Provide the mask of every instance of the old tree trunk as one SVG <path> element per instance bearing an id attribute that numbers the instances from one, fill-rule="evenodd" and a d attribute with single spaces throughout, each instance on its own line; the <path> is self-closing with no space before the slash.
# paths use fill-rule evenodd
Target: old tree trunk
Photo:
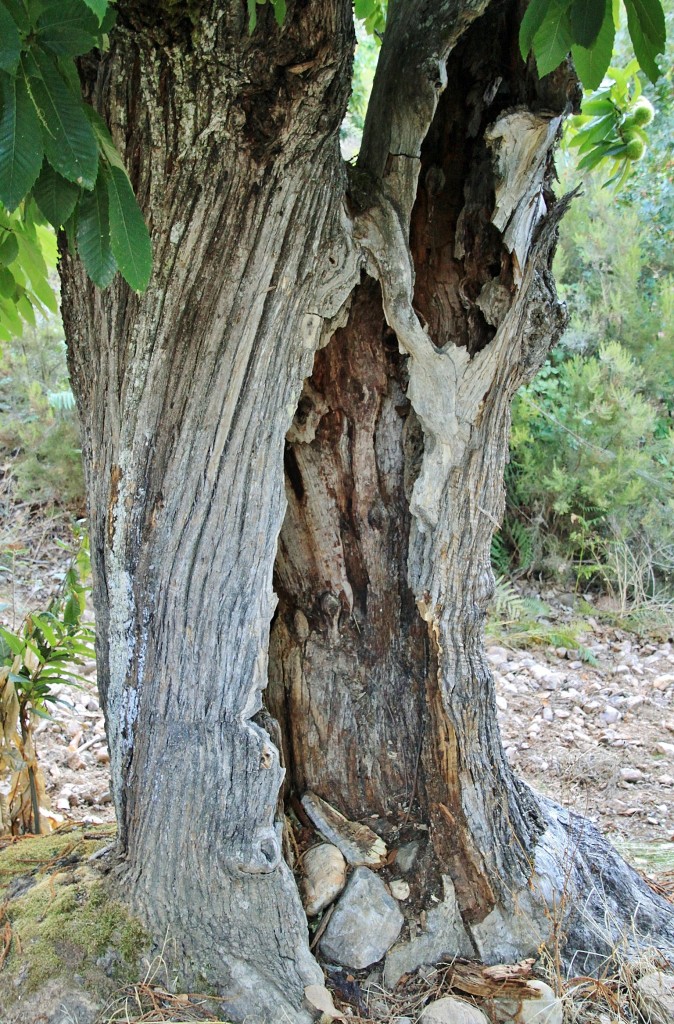
<path id="1" fill-rule="evenodd" d="M 539 798 L 510 773 L 497 730 L 493 685 L 482 650 L 482 624 L 492 585 L 489 542 L 501 515 L 511 397 L 539 366 L 564 323 L 549 270 L 561 208 L 550 192 L 552 148 L 576 94 L 568 67 L 540 82 L 516 51 L 520 5 L 509 0 L 401 0 L 391 8 L 359 160 L 347 168 L 339 155 L 338 134 L 349 92 L 354 36 L 348 0 L 293 2 L 280 29 L 268 7 L 258 7 L 258 28 L 249 36 L 245 4 L 121 2 L 109 52 L 82 66 L 83 87 L 106 117 L 126 161 L 153 237 L 156 269 L 148 292 L 137 297 L 119 282 L 100 294 L 67 255 L 61 266 L 71 370 L 83 424 L 99 636 L 99 683 L 106 716 L 119 835 L 120 883 L 157 938 L 169 932 L 183 977 L 223 993 L 230 1017 L 304 1021 L 303 987 L 321 980 L 292 872 L 282 857 L 283 798 L 312 790 L 352 819 L 368 819 L 393 844 L 414 834 L 422 843 L 412 906 L 426 908 L 424 929 L 411 919 L 386 964 L 386 980 L 448 953 L 503 960 L 557 944 L 568 962 L 577 949 L 604 955 L 613 928 L 674 940 L 667 909 L 586 825 Z"/>

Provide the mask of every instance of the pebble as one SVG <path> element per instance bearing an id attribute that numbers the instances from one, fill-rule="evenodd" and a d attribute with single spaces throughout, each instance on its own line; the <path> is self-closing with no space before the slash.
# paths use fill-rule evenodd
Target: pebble
<path id="1" fill-rule="evenodd" d="M 410 894 L 410 887 L 408 883 L 401 879 L 395 879 L 390 882 L 389 886 L 391 893 L 394 897 L 396 899 L 400 901 L 404 901 L 408 899 Z"/>
<path id="2" fill-rule="evenodd" d="M 539 980 L 533 980 L 528 983 L 530 987 L 536 987 L 541 994 L 538 998 L 522 1000 L 520 1008 L 515 1017 L 516 1024 L 563 1024 L 563 1007 L 562 1002 L 555 994 L 549 985 Z"/>
<path id="3" fill-rule="evenodd" d="M 320 944 L 321 953 L 328 960 L 355 969 L 362 969 L 379 961 L 394 943 L 401 931 L 404 920 L 397 903 L 389 893 L 380 877 L 366 867 L 358 867 L 353 873 L 330 919 Z"/>
<path id="4" fill-rule="evenodd" d="M 621 777 L 624 781 L 633 783 L 641 780 L 645 777 L 643 771 L 632 767 L 625 767 L 620 769 L 620 773 Z"/>
<path id="5" fill-rule="evenodd" d="M 500 646 L 491 646 L 487 648 L 487 657 L 490 663 L 497 666 L 506 663 L 511 656 L 511 652 Z"/>
<path id="6" fill-rule="evenodd" d="M 396 868 L 405 874 L 413 867 L 419 852 L 421 844 L 417 841 L 411 841 L 398 848 L 395 863 Z"/>
<path id="7" fill-rule="evenodd" d="M 435 1001 L 427 1005 L 419 1018 L 419 1024 L 488 1024 L 488 1019 L 482 1011 L 472 1004 L 458 998 L 450 996 Z"/>
<path id="8" fill-rule="evenodd" d="M 657 751 L 669 757 L 674 757 L 674 744 L 669 743 L 665 742 L 657 742 L 656 747 Z"/>
<path id="9" fill-rule="evenodd" d="M 607 725 L 611 725 L 617 723 L 621 717 L 620 712 L 615 708 L 611 706 L 606 706 L 599 716 Z"/>
<path id="10" fill-rule="evenodd" d="M 304 872 L 303 887 L 305 910 L 308 916 L 315 916 L 328 906 L 342 891 L 346 883 L 346 861 L 339 849 L 334 845 L 323 843 L 308 850 L 303 859 L 303 868 Z"/>
<path id="11" fill-rule="evenodd" d="M 674 976 L 658 972 L 645 975 L 636 982 L 639 1001 L 643 1009 L 643 1017 L 652 1024 L 670 1024 L 674 1019 Z"/>

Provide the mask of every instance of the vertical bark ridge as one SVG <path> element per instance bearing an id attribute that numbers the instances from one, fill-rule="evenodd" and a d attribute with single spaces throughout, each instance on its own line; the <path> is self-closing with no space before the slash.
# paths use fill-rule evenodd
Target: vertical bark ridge
<path id="1" fill-rule="evenodd" d="M 283 511 L 283 444 L 323 324 L 346 300 L 358 276 L 357 258 L 345 228 L 343 171 L 336 137 L 347 97 L 353 39 L 351 9 L 346 3 L 292 8 L 281 30 L 266 9 L 259 11 L 260 30 L 249 38 L 243 3 L 200 20 L 198 45 L 191 47 L 167 14 L 120 3 L 120 25 L 99 64 L 84 69 L 91 95 L 122 146 L 155 241 L 155 269 L 149 290 L 137 297 L 118 282 L 100 296 L 67 255 L 62 267 L 71 372 L 83 422 L 99 634 L 99 677 L 108 733 L 123 875 L 130 897 L 159 940 L 168 931 L 185 976 L 226 993 L 230 1015 L 303 1020 L 302 989 L 322 976 L 308 950 L 306 925 L 292 877 L 282 860 L 276 805 L 283 772 L 269 735 L 252 721 L 266 683 L 268 631 L 273 611 L 272 568 Z M 322 249 L 341 257 L 320 267 Z M 288 69 L 309 62 L 301 75 Z"/>

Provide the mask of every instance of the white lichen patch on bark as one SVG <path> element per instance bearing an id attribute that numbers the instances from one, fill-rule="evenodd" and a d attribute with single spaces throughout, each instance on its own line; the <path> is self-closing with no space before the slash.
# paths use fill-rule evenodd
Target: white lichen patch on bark
<path id="1" fill-rule="evenodd" d="M 128 460 L 123 458 L 123 465 L 118 466 L 114 478 L 117 482 L 110 496 L 107 527 L 110 543 L 106 551 L 106 575 L 108 583 L 109 603 L 108 655 L 109 675 L 107 698 L 110 711 L 105 717 L 110 751 L 111 789 L 117 813 L 121 813 L 127 763 L 134 746 L 134 731 L 138 713 L 141 679 L 133 679 L 130 672 L 136 647 L 136 607 L 132 577 L 123 556 L 129 529 L 127 490 L 129 477 Z"/>

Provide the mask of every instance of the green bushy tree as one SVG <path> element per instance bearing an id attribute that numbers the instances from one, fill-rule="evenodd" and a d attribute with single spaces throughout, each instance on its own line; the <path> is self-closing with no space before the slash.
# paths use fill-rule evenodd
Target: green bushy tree
<path id="1" fill-rule="evenodd" d="M 607 342 L 592 356 L 577 355 L 548 365 L 538 378 L 521 392 L 516 400 L 511 448 L 513 472 L 511 494 L 548 536 L 548 552 L 560 551 L 574 562 L 577 575 L 600 575 L 608 544 L 618 541 L 663 553 L 674 547 L 674 431 L 661 432 L 659 405 L 646 393 L 644 376 L 635 360 L 616 342 Z"/>
<path id="2" fill-rule="evenodd" d="M 569 327 L 537 379 L 520 394 L 513 407 L 512 461 L 507 474 L 509 513 L 494 546 L 495 565 L 526 569 L 534 565 L 550 568 L 575 565 L 575 570 L 610 583 L 616 545 L 627 545 L 639 552 L 651 589 L 669 578 L 672 531 L 672 417 L 674 406 L 674 282 L 671 254 L 674 250 L 673 179 L 670 139 L 672 110 L 672 44 L 666 54 L 667 71 L 654 85 L 645 80 L 634 89 L 635 68 L 631 65 L 631 78 L 613 77 L 623 90 L 640 92 L 658 111 L 648 128 L 649 146 L 630 168 L 631 174 L 617 193 L 603 166 L 593 167 L 582 135 L 593 131 L 595 144 L 601 134 L 600 117 L 578 119 L 572 146 L 562 158 L 562 190 L 582 185 L 561 227 L 555 271 L 569 310 Z M 618 34 L 615 63 L 630 69 L 625 31 Z M 674 5 L 668 0 L 665 17 L 672 23 Z M 602 115 L 593 96 L 587 106 Z M 629 123 L 628 109 L 619 116 Z"/>
<path id="3" fill-rule="evenodd" d="M 0 456 L 5 474 L 10 475 L 15 499 L 31 504 L 60 504 L 81 510 L 84 502 L 84 485 L 77 418 L 69 386 L 62 324 L 55 316 L 46 319 L 39 317 L 34 326 L 26 325 L 20 336 L 0 348 Z"/>

